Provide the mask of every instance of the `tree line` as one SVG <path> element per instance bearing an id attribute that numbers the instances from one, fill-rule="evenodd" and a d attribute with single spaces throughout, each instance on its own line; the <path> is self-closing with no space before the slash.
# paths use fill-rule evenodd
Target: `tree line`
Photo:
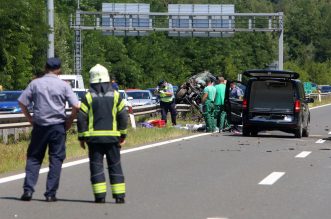
<path id="1" fill-rule="evenodd" d="M 277 58 L 277 50 L 278 36 L 268 33 L 237 33 L 231 38 L 188 38 L 170 37 L 165 33 L 152 33 L 145 37 L 120 37 L 106 36 L 97 31 L 84 31 L 83 36 L 83 77 L 87 83 L 89 69 L 97 63 L 105 65 L 123 88 L 141 88 L 154 87 L 160 79 L 164 79 L 175 84 L 180 84 L 192 75 L 207 70 L 216 75 L 222 75 L 230 79 L 235 79 L 238 73 L 246 69 L 265 68 Z M 331 2 L 326 0 L 184 0 L 141 0 L 140 3 L 149 3 L 153 12 L 166 12 L 168 4 L 234 4 L 236 12 L 268 13 L 281 11 L 285 13 L 284 54 L 284 68 L 299 72 L 303 81 L 310 81 L 319 84 L 331 84 Z M 32 78 L 42 73 L 46 58 L 48 43 L 47 36 L 48 32 L 46 2 L 37 0 L 0 0 L 0 84 L 6 89 L 24 89 Z M 63 74 L 73 74 L 73 60 L 74 32 L 69 26 L 69 16 L 74 13 L 77 7 L 77 0 L 55 0 L 55 53 L 63 62 Z M 102 2 L 128 3 L 137 1 L 123 0 L 108 1 L 104 0 L 80 0 L 80 10 L 93 11 L 101 11 Z"/>

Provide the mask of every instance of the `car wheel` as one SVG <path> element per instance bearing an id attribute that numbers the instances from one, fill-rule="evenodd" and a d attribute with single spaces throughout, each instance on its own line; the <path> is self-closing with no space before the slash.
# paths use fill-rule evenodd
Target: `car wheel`
<path id="1" fill-rule="evenodd" d="M 302 136 L 305 137 L 309 137 L 310 130 L 309 125 L 309 124 L 308 122 L 306 128 L 303 129 L 303 131 Z"/>
<path id="2" fill-rule="evenodd" d="M 298 129 L 295 130 L 295 137 L 297 138 L 301 138 L 303 134 L 303 130 L 302 125 L 301 123 L 298 128 Z"/>
<path id="3" fill-rule="evenodd" d="M 250 132 L 248 128 L 243 126 L 242 131 L 242 135 L 245 136 L 250 136 Z"/>
<path id="4" fill-rule="evenodd" d="M 258 131 L 256 130 L 252 130 L 251 133 L 251 135 L 255 137 L 256 135 L 257 137 Z"/>

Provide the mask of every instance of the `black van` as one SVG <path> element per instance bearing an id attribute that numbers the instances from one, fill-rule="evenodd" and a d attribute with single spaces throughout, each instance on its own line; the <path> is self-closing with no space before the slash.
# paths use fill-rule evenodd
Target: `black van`
<path id="1" fill-rule="evenodd" d="M 249 70 L 242 73 L 243 75 L 249 78 L 242 102 L 242 120 L 243 128 L 242 132 L 244 136 L 255 135 L 260 131 L 269 130 L 278 130 L 293 134 L 298 138 L 309 136 L 310 113 L 308 104 L 313 102 L 313 98 L 306 98 L 303 85 L 298 79 L 300 74 L 291 71 L 271 70 Z"/>

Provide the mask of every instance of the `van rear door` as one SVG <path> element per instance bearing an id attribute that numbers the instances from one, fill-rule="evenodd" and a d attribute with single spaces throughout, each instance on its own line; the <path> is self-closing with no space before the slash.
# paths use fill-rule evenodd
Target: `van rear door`
<path id="1" fill-rule="evenodd" d="M 243 75 L 250 78 L 272 78 L 291 79 L 297 79 L 299 78 L 299 74 L 297 72 L 280 70 L 259 69 L 258 69 L 256 70 L 248 70 L 243 72 L 242 75 Z"/>

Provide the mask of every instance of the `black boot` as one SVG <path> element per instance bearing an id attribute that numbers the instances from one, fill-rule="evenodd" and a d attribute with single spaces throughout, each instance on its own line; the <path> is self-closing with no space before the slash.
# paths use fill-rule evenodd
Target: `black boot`
<path id="1" fill-rule="evenodd" d="M 32 192 L 26 191 L 25 191 L 21 197 L 21 200 L 24 201 L 30 201 L 32 198 Z"/>
<path id="2" fill-rule="evenodd" d="M 115 198 L 115 202 L 118 204 L 124 204 L 125 203 L 125 199 L 123 198 Z"/>
<path id="3" fill-rule="evenodd" d="M 105 203 L 105 198 L 95 198 L 95 203 Z"/>

